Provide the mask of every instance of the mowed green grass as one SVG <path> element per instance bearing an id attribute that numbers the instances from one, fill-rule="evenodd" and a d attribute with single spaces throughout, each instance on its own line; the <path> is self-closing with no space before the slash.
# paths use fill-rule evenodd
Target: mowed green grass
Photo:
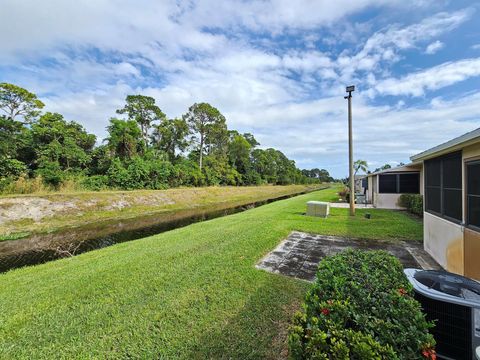
<path id="1" fill-rule="evenodd" d="M 144 239 L 129 242 L 38 266 L 15 270 L 0 276 L 0 359 L 9 359 L 135 358 L 174 358 L 193 359 L 216 358 L 250 359 L 279 358 L 285 354 L 286 333 L 291 316 L 301 302 L 308 283 L 254 269 L 254 265 L 293 230 L 367 238 L 421 240 L 422 223 L 402 212 L 371 210 L 372 220 L 363 218 L 365 210 L 359 210 L 353 219 L 348 216 L 348 209 L 332 209 L 328 220 L 303 216 L 307 200 L 335 200 L 338 189 L 332 188 L 277 202 L 241 213 L 192 225 Z"/>

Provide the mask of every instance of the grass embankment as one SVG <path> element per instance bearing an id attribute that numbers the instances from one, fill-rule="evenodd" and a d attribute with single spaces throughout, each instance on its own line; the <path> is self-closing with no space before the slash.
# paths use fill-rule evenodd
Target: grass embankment
<path id="1" fill-rule="evenodd" d="M 84 227 L 92 223 L 120 222 L 124 220 L 140 218 L 141 221 L 151 216 L 151 222 L 157 223 L 162 221 L 162 217 L 169 220 L 184 213 L 192 214 L 196 212 L 222 210 L 255 202 L 259 202 L 284 196 L 296 194 L 320 187 L 320 185 L 292 185 L 288 186 L 227 187 L 183 188 L 163 190 L 121 191 L 111 191 L 76 193 L 64 193 L 46 194 L 42 196 L 35 195 L 0 197 L 0 240 L 14 240 L 27 237 L 33 234 L 51 233 L 73 228 Z M 136 226 L 135 222 L 131 222 L 131 227 Z"/>
<path id="2" fill-rule="evenodd" d="M 126 243 L 33 267 L 16 270 L 0 275 L 0 358 L 66 358 L 183 358 L 187 359 L 222 358 L 246 359 L 253 358 L 279 358 L 285 348 L 286 331 L 293 312 L 302 300 L 308 283 L 254 269 L 254 265 L 293 230 L 378 239 L 420 239 L 422 234 L 421 223 L 402 212 L 369 209 L 373 219 L 368 220 L 363 217 L 365 210 L 359 209 L 355 218 L 349 218 L 347 209 L 332 209 L 328 220 L 303 216 L 306 200 L 335 200 L 338 189 L 333 188 L 280 201 L 241 213 L 195 224 L 151 237 Z"/>

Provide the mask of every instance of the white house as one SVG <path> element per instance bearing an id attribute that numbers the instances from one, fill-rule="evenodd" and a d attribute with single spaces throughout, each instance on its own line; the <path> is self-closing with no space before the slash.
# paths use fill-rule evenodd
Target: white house
<path id="1" fill-rule="evenodd" d="M 406 193 L 418 193 L 423 194 L 422 171 L 422 163 L 415 163 L 401 166 L 373 173 L 367 175 L 367 188 L 366 197 L 367 203 L 373 204 L 375 208 L 396 209 L 402 209 L 399 203 L 400 195 Z"/>

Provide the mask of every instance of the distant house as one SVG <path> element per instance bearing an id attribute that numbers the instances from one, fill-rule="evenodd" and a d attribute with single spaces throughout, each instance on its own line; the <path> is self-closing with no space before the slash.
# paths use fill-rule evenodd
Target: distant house
<path id="1" fill-rule="evenodd" d="M 355 175 L 354 178 L 355 189 L 355 193 L 359 193 L 363 194 L 364 193 L 365 183 L 364 179 L 365 180 L 367 175 Z"/>
<path id="2" fill-rule="evenodd" d="M 424 213 L 424 247 L 443 267 L 450 271 L 480 280 L 480 128 L 411 157 L 414 166 L 423 166 Z"/>
<path id="3" fill-rule="evenodd" d="M 422 178 L 421 174 L 422 170 L 422 163 L 415 163 L 401 166 L 373 173 L 367 175 L 367 181 L 366 202 L 377 208 L 392 209 L 402 209 L 399 203 L 400 196 L 404 193 L 423 193 Z"/>

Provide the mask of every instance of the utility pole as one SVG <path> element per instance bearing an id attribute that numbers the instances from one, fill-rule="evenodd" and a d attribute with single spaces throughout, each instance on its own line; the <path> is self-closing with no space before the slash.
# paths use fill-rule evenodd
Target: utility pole
<path id="1" fill-rule="evenodd" d="M 349 143 L 349 172 L 350 194 L 349 198 L 350 206 L 350 215 L 355 217 L 355 194 L 354 175 L 353 152 L 353 148 L 352 125 L 352 104 L 351 106 L 352 93 L 355 89 L 355 86 L 346 86 L 346 91 L 348 94 L 348 96 L 343 97 L 348 100 L 348 121 Z"/>

